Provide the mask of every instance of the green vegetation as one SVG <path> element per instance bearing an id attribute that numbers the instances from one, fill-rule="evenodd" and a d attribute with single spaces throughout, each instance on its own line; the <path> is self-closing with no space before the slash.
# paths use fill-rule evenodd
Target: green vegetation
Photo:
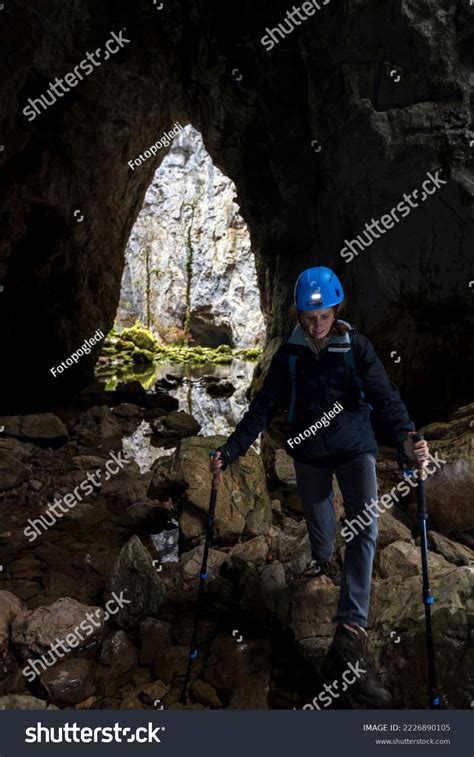
<path id="1" fill-rule="evenodd" d="M 212 348 L 200 346 L 190 346 L 186 344 L 160 344 L 150 331 L 137 321 L 132 327 L 124 328 L 120 334 L 114 328 L 108 334 L 101 353 L 111 365 L 120 366 L 125 369 L 137 364 L 145 366 L 154 363 L 173 363 L 198 365 L 213 364 L 230 364 L 235 357 L 246 360 L 257 360 L 261 354 L 261 349 L 244 349 L 236 350 L 228 345 L 220 345 L 216 348 Z"/>

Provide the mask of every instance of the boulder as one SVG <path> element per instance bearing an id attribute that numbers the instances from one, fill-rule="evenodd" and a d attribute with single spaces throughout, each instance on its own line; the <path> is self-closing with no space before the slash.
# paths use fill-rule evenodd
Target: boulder
<path id="1" fill-rule="evenodd" d="M 217 636 L 212 645 L 209 656 L 206 661 L 203 677 L 204 681 L 213 687 L 220 699 L 229 701 L 228 709 L 268 709 L 268 694 L 270 683 L 271 659 L 271 643 L 269 639 L 248 639 L 244 637 L 241 641 L 237 641 L 240 635 L 222 634 Z"/>
<path id="2" fill-rule="evenodd" d="M 206 383 L 206 390 L 209 395 L 214 398 L 226 398 L 232 396 L 236 391 L 235 387 L 231 382 L 227 381 L 217 381 Z"/>
<path id="3" fill-rule="evenodd" d="M 430 531 L 428 535 L 430 549 L 439 554 L 449 562 L 459 566 L 474 564 L 474 552 L 467 547 L 455 542 L 436 532 Z"/>
<path id="4" fill-rule="evenodd" d="M 0 417 L 0 427 L 4 427 L 2 434 L 6 436 L 12 436 L 20 440 L 33 443 L 39 446 L 58 447 L 66 443 L 69 439 L 69 435 L 66 427 L 62 421 L 55 415 L 51 413 L 17 416 L 8 416 Z"/>
<path id="5" fill-rule="evenodd" d="M 171 624 L 163 620 L 152 618 L 147 618 L 140 623 L 139 629 L 141 646 L 140 651 L 140 665 L 150 665 L 153 661 L 159 651 L 167 647 L 171 646 Z"/>
<path id="6" fill-rule="evenodd" d="M 211 685 L 200 680 L 195 680 L 190 684 L 189 689 L 193 701 L 201 704 L 210 709 L 222 709 L 223 705 L 216 691 Z"/>
<path id="7" fill-rule="evenodd" d="M 26 607 L 17 596 L 7 591 L 0 591 L 0 653 L 9 646 L 10 638 L 10 632 L 13 621 L 19 615 L 26 612 Z"/>
<path id="8" fill-rule="evenodd" d="M 179 406 L 179 401 L 174 397 L 164 392 L 157 388 L 156 387 L 154 392 L 147 394 L 144 403 L 145 407 L 150 410 L 155 409 L 162 409 L 171 412 L 177 410 Z"/>
<path id="9" fill-rule="evenodd" d="M 95 406 L 80 414 L 79 418 L 73 421 L 70 425 L 72 437 L 78 440 L 81 445 L 93 447 L 98 446 L 103 446 L 108 449 L 112 447 L 116 446 L 120 443 L 122 434 L 120 426 L 111 409 L 105 405 Z"/>
<path id="10" fill-rule="evenodd" d="M 66 597 L 57 600 L 50 605 L 37 608 L 17 615 L 12 624 L 12 643 L 15 648 L 24 659 L 42 655 L 50 650 L 53 643 L 59 639 L 65 642 L 68 647 L 79 648 L 86 646 L 95 638 L 103 633 L 105 621 L 104 609 L 98 607 L 85 605 L 70 597 Z"/>
<path id="11" fill-rule="evenodd" d="M 118 404 L 125 403 L 132 403 L 141 406 L 146 396 L 146 391 L 139 380 L 132 380 L 127 382 L 119 382 L 113 394 L 113 401 Z"/>
<path id="12" fill-rule="evenodd" d="M 164 460 L 158 460 L 154 472 L 149 494 L 158 492 L 163 496 L 165 483 L 167 493 L 181 491 L 181 511 L 179 523 L 185 543 L 191 544 L 203 536 L 205 529 L 205 519 L 209 505 L 211 477 L 209 469 L 209 451 L 216 448 L 225 441 L 225 437 L 215 436 L 206 438 L 194 437 L 183 440 L 172 457 Z M 256 536 L 267 532 L 272 517 L 270 500 L 266 487 L 265 476 L 262 463 L 259 457 L 253 450 L 249 450 L 246 455 L 238 460 L 224 472 L 222 484 L 219 485 L 213 534 L 216 540 L 229 543 L 235 542 L 241 535 Z"/>
<path id="13" fill-rule="evenodd" d="M 47 701 L 25 694 L 12 694 L 0 697 L 0 710 L 58 710 L 59 708 L 53 705 L 48 705 Z"/>
<path id="14" fill-rule="evenodd" d="M 25 465 L 21 463 L 20 459 L 7 449 L 0 447 L 0 492 L 6 492 L 19 486 L 28 479 L 29 470 Z"/>
<path id="15" fill-rule="evenodd" d="M 137 536 L 133 536 L 125 545 L 120 552 L 108 581 L 105 594 L 106 599 L 112 598 L 113 593 L 124 597 L 124 605 L 113 617 L 114 622 L 122 629 L 127 630 L 135 627 L 142 620 L 148 617 L 157 617 L 165 599 L 166 589 L 163 582 L 157 573 L 150 555 Z"/>
<path id="16" fill-rule="evenodd" d="M 421 429 L 429 443 L 431 454 L 438 453 L 438 457 L 445 462 L 433 474 L 428 476 L 425 485 L 430 527 L 447 536 L 453 531 L 467 531 L 474 530 L 474 437 L 471 429 L 474 424 L 474 403 L 455 410 L 450 421 L 446 423 L 433 423 Z M 415 507 L 413 506 L 412 514 L 415 518 Z"/>
<path id="17" fill-rule="evenodd" d="M 51 702 L 61 707 L 70 706 L 83 701 L 95 693 L 95 686 L 92 675 L 93 669 L 93 661 L 77 658 L 71 658 L 59 662 L 52 667 L 41 673 L 39 677 L 39 688 Z"/>
<path id="18" fill-rule="evenodd" d="M 174 411 L 151 421 L 150 425 L 155 436 L 161 439 L 178 439 L 197 435 L 202 426 L 190 414 L 183 411 Z"/>
<path id="19" fill-rule="evenodd" d="M 244 570 L 247 565 L 252 565 L 258 567 L 264 566 L 269 547 L 265 536 L 258 536 L 246 541 L 235 545 L 225 557 L 225 568 L 232 573 Z"/>
<path id="20" fill-rule="evenodd" d="M 304 519 L 298 522 L 290 518 L 284 518 L 283 521 L 284 530 L 277 527 L 272 527 L 271 550 L 272 556 L 281 562 L 284 568 L 287 581 L 289 581 L 302 573 L 311 561 L 311 549 L 306 522 Z"/>
<path id="21" fill-rule="evenodd" d="M 285 570 L 282 563 L 276 561 L 264 566 L 260 571 L 260 583 L 261 593 L 266 607 L 269 612 L 277 612 L 280 618 L 285 617 L 285 613 L 287 605 L 286 583 Z"/>
<path id="22" fill-rule="evenodd" d="M 369 629 L 375 665 L 382 675 L 382 680 L 392 690 L 394 708 L 413 709 L 428 709 L 427 686 L 425 614 L 421 593 L 421 577 L 415 576 L 406 579 L 393 574 L 389 580 L 374 582 L 369 620 Z M 450 566 L 448 571 L 430 576 L 431 593 L 436 599 L 431 611 L 437 680 L 448 699 L 448 706 L 453 709 L 469 709 L 473 698 L 468 671 L 472 669 L 472 636 L 474 628 L 474 602 L 472 595 L 474 568 Z"/>
<path id="23" fill-rule="evenodd" d="M 109 635 L 103 642 L 98 659 L 102 663 L 110 667 L 113 675 L 125 673 L 138 666 L 138 653 L 136 648 L 129 636 L 124 631 L 120 630 Z"/>
<path id="24" fill-rule="evenodd" d="M 200 573 L 203 557 L 204 545 L 200 545 L 180 556 L 180 569 L 182 577 L 186 581 L 194 581 L 199 582 Z M 226 554 L 218 550 L 210 548 L 208 552 L 207 566 L 207 570 L 210 580 L 219 574 L 220 568 L 226 558 Z"/>
<path id="25" fill-rule="evenodd" d="M 368 628 L 374 665 L 382 681 L 393 692 L 395 708 L 423 709 L 428 706 L 427 693 L 425 617 L 420 574 L 404 577 L 394 568 L 387 580 L 373 578 Z M 444 562 L 443 571 L 433 570 L 430 579 L 432 593 L 436 600 L 431 608 L 438 680 L 447 694 L 451 708 L 468 708 L 472 699 L 466 672 L 470 664 L 471 644 L 474 622 L 474 602 L 472 598 L 473 567 L 457 567 Z M 324 577 L 307 580 L 295 580 L 288 589 L 290 598 L 288 623 L 304 659 L 318 669 L 335 633 L 332 618 L 336 610 L 340 590 Z M 397 546 L 415 548 L 401 541 Z"/>
<path id="26" fill-rule="evenodd" d="M 375 561 L 378 574 L 383 578 L 388 578 L 395 575 L 400 576 L 404 578 L 417 575 L 421 575 L 421 554 L 420 547 L 413 544 L 402 541 L 397 541 L 392 543 L 379 552 Z M 451 565 L 442 556 L 433 552 L 429 551 L 428 556 L 428 561 L 430 573 L 436 573 L 445 570 L 451 570 Z"/>
<path id="27" fill-rule="evenodd" d="M 166 684 L 170 684 L 174 682 L 178 676 L 183 677 L 185 675 L 189 659 L 189 644 L 186 645 L 169 647 L 165 649 L 160 650 L 155 658 L 153 665 L 153 670 L 157 678 L 158 678 Z M 203 665 L 202 658 L 198 657 L 193 663 L 191 667 L 190 679 L 192 680 L 200 674 Z"/>
<path id="28" fill-rule="evenodd" d="M 112 409 L 113 414 L 120 418 L 131 419 L 140 419 L 143 415 L 143 408 L 135 404 L 123 402 Z"/>
<path id="29" fill-rule="evenodd" d="M 381 550 L 390 544 L 395 541 L 403 541 L 411 543 L 413 542 L 411 531 L 401 520 L 404 516 L 398 507 L 394 504 L 393 507 L 383 512 L 378 519 L 378 528 L 377 549 Z"/>

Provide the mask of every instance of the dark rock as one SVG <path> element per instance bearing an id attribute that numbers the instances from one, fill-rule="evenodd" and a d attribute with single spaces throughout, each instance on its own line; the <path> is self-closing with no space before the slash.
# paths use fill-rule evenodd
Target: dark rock
<path id="1" fill-rule="evenodd" d="M 95 406 L 82 413 L 79 418 L 71 423 L 71 435 L 78 440 L 80 444 L 91 447 L 102 446 L 109 448 L 116 446 L 120 443 L 122 435 L 121 429 L 111 409 L 104 405 L 99 406 Z"/>
<path id="2" fill-rule="evenodd" d="M 26 607 L 20 599 L 10 592 L 6 591 L 0 591 L 0 653 L 7 648 L 10 642 L 10 631 L 12 623 L 17 616 L 26 612 Z"/>
<path id="3" fill-rule="evenodd" d="M 171 624 L 165 621 L 153 618 L 147 618 L 139 625 L 141 646 L 140 653 L 140 665 L 150 665 L 160 650 L 162 651 L 171 645 Z"/>
<path id="4" fill-rule="evenodd" d="M 202 704 L 211 709 L 221 709 L 223 706 L 221 701 L 215 690 L 211 685 L 200 680 L 195 680 L 190 684 L 189 691 L 194 701 Z"/>
<path id="5" fill-rule="evenodd" d="M 147 392 L 138 380 L 131 380 L 133 381 L 123 382 L 118 384 L 114 393 L 117 404 L 124 403 L 129 403 L 142 405 L 145 399 Z"/>
<path id="6" fill-rule="evenodd" d="M 192 436 L 196 436 L 201 428 L 201 425 L 189 414 L 183 411 L 175 411 L 169 413 L 161 418 L 151 421 L 150 425 L 154 433 L 158 438 L 169 439 L 178 439 Z"/>
<path id="7" fill-rule="evenodd" d="M 211 397 L 217 398 L 222 397 L 229 397 L 233 395 L 236 389 L 234 385 L 230 382 L 226 381 L 219 381 L 219 382 L 207 384 L 206 389 L 208 393 Z"/>
<path id="8" fill-rule="evenodd" d="M 47 701 L 37 698 L 27 694 L 12 694 L 0 697 L 0 710 L 58 710 L 59 708 L 53 705 L 48 705 Z"/>
<path id="9" fill-rule="evenodd" d="M 182 384 L 184 380 L 184 377 L 176 374 L 166 373 L 165 376 L 167 380 L 174 382 L 178 384 Z"/>
<path id="10" fill-rule="evenodd" d="M 25 466 L 21 464 L 21 461 L 6 449 L 0 448 L 0 492 L 8 491 L 21 485 L 24 481 L 28 479 L 28 470 Z"/>
<path id="11" fill-rule="evenodd" d="M 204 545 L 201 545 L 181 555 L 180 560 L 180 571 L 185 581 L 199 581 L 200 570 L 202 566 Z M 219 574 L 220 567 L 226 558 L 226 554 L 216 549 L 209 548 L 207 563 L 207 568 L 210 580 Z"/>
<path id="12" fill-rule="evenodd" d="M 150 616 L 156 618 L 165 599 L 166 589 L 154 566 L 150 555 L 137 536 L 133 536 L 122 549 L 116 562 L 106 587 L 106 596 L 108 600 L 113 593 L 124 597 L 124 605 L 113 617 L 114 622 L 121 628 L 127 630 L 136 627 L 140 621 Z"/>
<path id="13" fill-rule="evenodd" d="M 143 416 L 143 408 L 135 404 L 129 403 L 121 403 L 112 409 L 113 413 L 120 418 L 133 419 L 138 419 Z"/>
<path id="14" fill-rule="evenodd" d="M 46 694 L 48 700 L 61 707 L 73 705 L 91 696 L 95 691 L 95 685 L 92 678 L 93 661 L 75 658 L 62 660 L 39 675 L 40 690 Z"/>
<path id="15" fill-rule="evenodd" d="M 172 646 L 159 650 L 153 664 L 153 670 L 156 676 L 166 684 L 171 684 L 178 676 L 183 677 L 186 671 L 189 658 L 189 646 L 184 645 L 182 646 Z M 198 658 L 193 663 L 191 670 L 191 680 L 197 677 L 201 671 L 202 667 L 202 659 Z"/>
<path id="16" fill-rule="evenodd" d="M 210 656 L 206 661 L 203 679 L 215 689 L 221 699 L 229 701 L 228 709 L 268 709 L 268 694 L 270 682 L 271 650 L 271 642 L 266 639 L 248 639 L 244 637 L 238 642 L 239 635 L 219 635 L 212 644 Z"/>
<path id="17" fill-rule="evenodd" d="M 170 412 L 178 409 L 179 405 L 179 401 L 170 395 L 159 390 L 156 388 L 154 394 L 147 394 L 145 399 L 144 404 L 147 409 L 154 409 L 159 408 Z"/>
<path id="18" fill-rule="evenodd" d="M 49 413 L 43 413 L 45 414 L 17 416 L 8 416 L 0 417 L 0 427 L 4 427 L 2 434 L 5 436 L 12 436 L 20 440 L 30 442 L 41 446 L 58 447 L 66 443 L 69 439 L 69 435 L 67 429 L 63 423 L 56 415 Z"/>
<path id="19" fill-rule="evenodd" d="M 459 566 L 474 564 L 474 552 L 470 549 L 460 544 L 457 544 L 450 539 L 430 530 L 428 535 L 429 541 L 429 548 L 434 551 L 443 556 L 447 561 Z"/>
<path id="20" fill-rule="evenodd" d="M 120 630 L 109 635 L 103 642 L 98 659 L 102 663 L 111 667 L 113 675 L 127 672 L 138 666 L 138 654 L 137 650 L 129 636 L 124 631 Z"/>

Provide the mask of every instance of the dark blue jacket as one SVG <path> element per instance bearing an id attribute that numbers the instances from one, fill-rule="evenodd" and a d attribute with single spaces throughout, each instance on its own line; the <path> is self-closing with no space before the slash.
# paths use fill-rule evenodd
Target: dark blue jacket
<path id="1" fill-rule="evenodd" d="M 316 422 L 338 402 L 344 408 L 329 424 L 291 448 L 287 441 L 284 449 L 295 460 L 318 466 L 337 465 L 362 453 L 377 454 L 377 445 L 370 421 L 370 404 L 395 444 L 405 439 L 407 432 L 415 429 L 396 386 L 391 382 L 370 341 L 356 331 L 352 324 L 345 322 L 350 330 L 343 335 L 335 334 L 327 345 L 316 355 L 307 344 L 302 327 L 296 326 L 287 342 L 275 353 L 263 385 L 223 447 L 228 463 L 244 454 L 277 413 L 290 405 L 293 383 L 290 368 L 290 355 L 295 355 L 294 380 L 295 401 L 294 412 L 289 428 L 288 439 L 292 439 Z M 347 353 L 351 348 L 356 371 L 351 367 Z"/>

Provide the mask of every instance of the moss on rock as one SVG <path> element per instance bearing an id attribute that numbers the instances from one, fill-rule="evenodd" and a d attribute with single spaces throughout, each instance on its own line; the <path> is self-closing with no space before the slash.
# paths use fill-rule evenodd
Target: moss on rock
<path id="1" fill-rule="evenodd" d="M 147 328 L 138 322 L 137 322 L 131 327 L 123 329 L 120 335 L 120 339 L 129 342 L 131 342 L 140 349 L 154 351 L 157 346 L 157 340 Z"/>

